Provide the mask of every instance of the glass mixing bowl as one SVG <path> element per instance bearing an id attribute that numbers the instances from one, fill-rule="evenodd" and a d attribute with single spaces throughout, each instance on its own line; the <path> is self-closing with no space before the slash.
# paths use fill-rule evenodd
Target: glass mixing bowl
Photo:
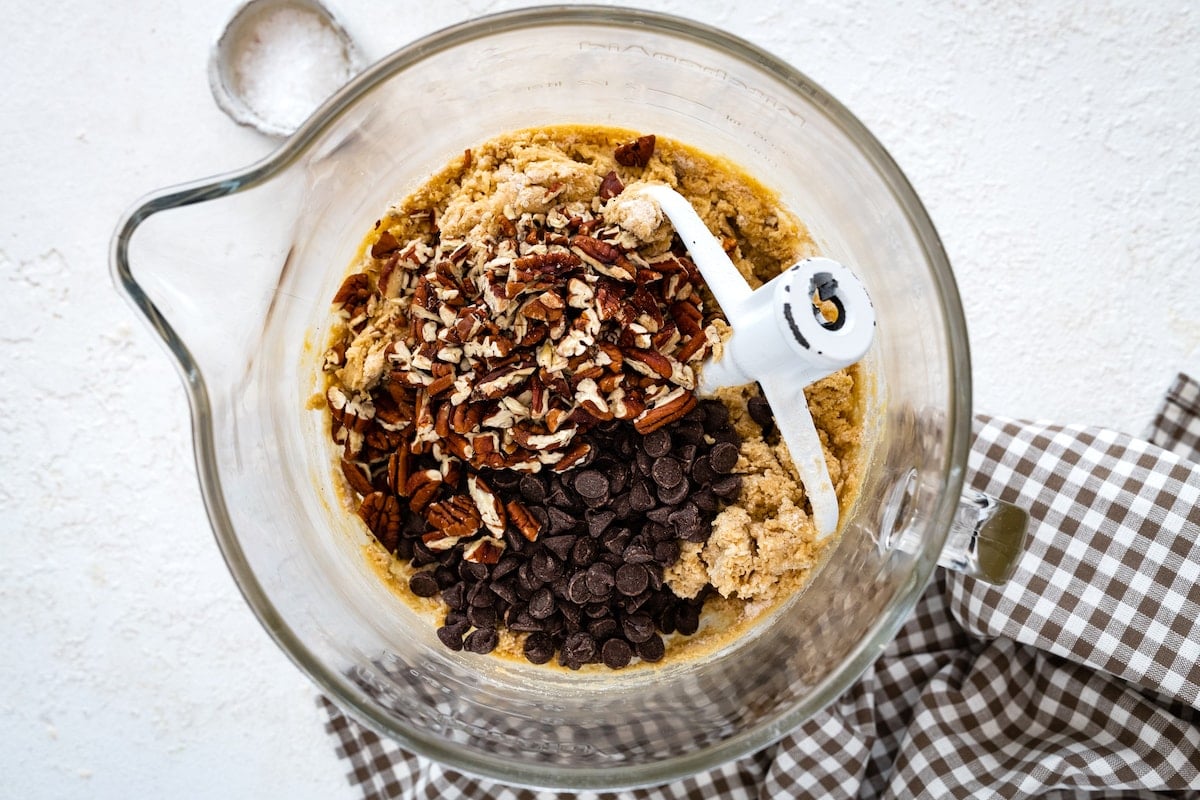
<path id="1" fill-rule="evenodd" d="M 484 18 L 436 33 L 389 56 L 342 89 L 270 157 L 242 171 L 151 194 L 120 221 L 112 246 L 114 280 L 167 344 L 188 389 L 200 485 L 218 544 L 246 600 L 280 647 L 339 707 L 377 732 L 451 767 L 517 784 L 578 789 L 649 785 L 696 772 L 765 746 L 832 701 L 876 658 L 914 606 L 939 560 L 1001 580 L 1024 534 L 1021 515 L 984 497 L 961 497 L 971 419 L 970 370 L 965 324 L 951 271 L 933 226 L 910 186 L 884 149 L 845 108 L 791 66 L 725 33 L 681 19 L 626 9 L 572 7 L 526 10 Z M 873 453 L 860 498 L 846 517 L 840 542 L 805 592 L 735 644 L 699 660 L 644 669 L 575 674 L 446 650 L 431 625 L 402 604 L 367 567 L 360 550 L 367 533 L 336 499 L 333 456 L 322 413 L 305 408 L 320 383 L 329 304 L 362 238 L 385 208 L 464 149 L 504 131 L 558 123 L 596 123 L 667 136 L 732 160 L 780 192 L 784 203 L 807 223 L 823 254 L 854 267 L 875 301 L 879 331 L 867 361 L 876 385 L 870 424 Z"/>

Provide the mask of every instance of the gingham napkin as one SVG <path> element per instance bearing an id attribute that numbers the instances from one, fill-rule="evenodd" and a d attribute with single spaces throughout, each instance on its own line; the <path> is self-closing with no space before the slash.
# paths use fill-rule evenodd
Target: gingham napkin
<path id="1" fill-rule="evenodd" d="M 354 723 L 322 698 L 338 753 L 350 766 L 349 779 L 368 799 L 420 797 L 525 800 L 558 797 L 676 799 L 815 797 L 848 798 L 971 797 L 1118 798 L 1200 797 L 1200 383 L 1180 374 L 1144 441 L 1104 429 L 1020 422 L 996 417 L 977 417 L 968 475 L 971 486 L 1031 511 L 1031 543 L 1011 580 L 1000 588 L 940 570 L 912 616 L 877 662 L 840 699 L 770 748 L 695 777 L 648 789 L 614 794 L 559 795 L 508 787 L 462 775 L 400 749 Z"/>

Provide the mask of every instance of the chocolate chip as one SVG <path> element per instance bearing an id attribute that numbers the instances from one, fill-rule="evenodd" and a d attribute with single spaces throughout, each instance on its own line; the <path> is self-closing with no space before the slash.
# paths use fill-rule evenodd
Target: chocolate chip
<path id="1" fill-rule="evenodd" d="M 669 521 L 679 537 L 688 541 L 702 541 L 695 538 L 699 533 L 706 533 L 703 522 L 695 505 L 691 503 L 687 503 L 669 516 Z"/>
<path id="2" fill-rule="evenodd" d="M 409 588 L 412 593 L 419 597 L 431 597 L 437 594 L 440 590 L 438 582 L 434 575 L 431 571 L 422 571 L 412 575 L 409 580 Z"/>
<path id="3" fill-rule="evenodd" d="M 454 569 L 443 564 L 438 566 L 433 572 L 433 576 L 437 582 L 439 589 L 443 590 L 456 583 L 459 579 L 457 574 Z"/>
<path id="4" fill-rule="evenodd" d="M 499 615 L 495 607 L 491 606 L 471 606 L 467 611 L 467 617 L 471 624 L 478 628 L 488 628 L 496 626 L 499 621 Z"/>
<path id="5" fill-rule="evenodd" d="M 463 582 L 459 582 L 442 591 L 442 601 L 450 608 L 456 610 L 462 610 L 466 605 L 466 584 Z"/>
<path id="6" fill-rule="evenodd" d="M 721 474 L 727 474 L 735 468 L 739 458 L 739 448 L 727 442 L 720 442 L 713 446 L 708 455 L 708 459 L 714 471 Z"/>
<path id="7" fill-rule="evenodd" d="M 643 451 L 638 451 L 635 456 L 635 465 L 638 472 L 644 476 L 648 476 L 653 468 L 654 463 L 654 459 Z"/>
<path id="8" fill-rule="evenodd" d="M 512 555 L 505 555 L 492 569 L 492 580 L 497 581 L 502 580 L 510 575 L 516 575 L 517 568 L 521 566 L 522 559 Z"/>
<path id="9" fill-rule="evenodd" d="M 553 593 L 550 589 L 543 587 L 535 592 L 530 598 L 528 606 L 528 613 L 534 618 L 539 620 L 546 619 L 554 613 L 556 609 L 556 604 Z"/>
<path id="10" fill-rule="evenodd" d="M 614 554 L 621 554 L 627 546 L 632 536 L 632 532 L 626 528 L 612 528 L 602 538 L 602 543 L 607 551 Z"/>
<path id="11" fill-rule="evenodd" d="M 668 506 L 673 506 L 681 502 L 688 496 L 691 491 L 691 485 L 685 480 L 672 487 L 659 487 L 657 491 L 657 496 L 660 502 Z"/>
<path id="12" fill-rule="evenodd" d="M 534 554 L 531 564 L 531 573 L 538 579 L 544 583 L 552 582 L 562 574 L 562 564 L 549 553 L 544 550 Z"/>
<path id="13" fill-rule="evenodd" d="M 677 608 L 676 604 L 670 604 L 662 609 L 656 617 L 656 621 L 658 628 L 664 635 L 675 632 L 677 623 Z"/>
<path id="14" fill-rule="evenodd" d="M 521 495 L 527 501 L 531 503 L 540 503 L 546 499 L 546 486 L 538 476 L 525 474 L 521 478 Z"/>
<path id="15" fill-rule="evenodd" d="M 572 602 L 581 605 L 585 603 L 590 599 L 591 593 L 588 585 L 587 576 L 587 571 L 581 570 L 573 575 L 570 579 L 567 588 L 566 596 Z"/>
<path id="16" fill-rule="evenodd" d="M 595 563 L 587 570 L 587 587 L 593 596 L 600 598 L 608 598 L 611 594 L 615 579 L 612 567 L 604 563 Z"/>
<path id="17" fill-rule="evenodd" d="M 748 400 L 747 405 L 747 409 L 751 418 L 764 429 L 764 433 L 774 425 L 774 415 L 769 403 L 762 395 L 756 395 Z"/>
<path id="18" fill-rule="evenodd" d="M 543 664 L 549 661 L 554 655 L 555 647 L 553 640 L 546 633 L 531 633 L 525 640 L 523 651 L 525 658 L 533 664 Z"/>
<path id="19" fill-rule="evenodd" d="M 645 512 L 655 507 L 657 504 L 645 480 L 637 480 L 634 483 L 629 496 L 629 501 L 631 509 L 638 512 Z"/>
<path id="20" fill-rule="evenodd" d="M 644 642 L 655 635 L 655 625 L 653 619 L 647 614 L 639 612 L 625 617 L 622 623 L 622 630 L 625 637 L 631 642 L 636 644 Z"/>
<path id="21" fill-rule="evenodd" d="M 640 564 L 628 563 L 616 570 L 615 583 L 617 590 L 622 594 L 628 596 L 637 596 L 649 586 L 649 576 L 645 567 Z"/>
<path id="22" fill-rule="evenodd" d="M 711 490 L 706 488 L 692 494 L 689 499 L 700 511 L 706 515 L 715 515 L 718 511 L 720 507 L 719 501 L 715 495 Z"/>
<path id="23" fill-rule="evenodd" d="M 691 465 L 690 472 L 692 480 L 701 486 L 709 484 L 718 479 L 718 473 L 712 468 L 710 459 L 706 456 L 699 456 Z"/>
<path id="24" fill-rule="evenodd" d="M 676 443 L 684 443 L 695 446 L 704 442 L 704 437 L 705 433 L 702 424 L 698 421 L 688 421 L 675 428 L 673 432 L 673 437 Z M 694 452 L 692 456 L 685 460 L 689 460 L 694 456 Z"/>
<path id="25" fill-rule="evenodd" d="M 665 646 L 661 637 L 656 634 L 652 634 L 650 638 L 637 644 L 636 649 L 637 655 L 643 660 L 649 662 L 656 662 L 662 659 L 665 654 Z"/>
<path id="26" fill-rule="evenodd" d="M 717 496 L 727 500 L 734 498 L 740 493 L 742 484 L 742 479 L 740 475 L 736 474 L 730 474 L 713 483 L 710 488 Z"/>
<path id="27" fill-rule="evenodd" d="M 589 510 L 585 516 L 588 529 L 591 536 L 598 537 L 609 527 L 616 517 L 616 514 L 612 511 L 595 511 Z"/>
<path id="28" fill-rule="evenodd" d="M 595 654 L 597 644 L 591 635 L 583 631 L 579 631 L 569 635 L 563 643 L 562 650 L 569 664 L 580 664 L 587 663 Z"/>
<path id="29" fill-rule="evenodd" d="M 498 645 L 499 639 L 497 631 L 493 628 L 479 628 L 468 634 L 463 644 L 464 649 L 470 652 L 478 654 L 485 654 L 490 652 Z"/>
<path id="30" fill-rule="evenodd" d="M 439 640 L 448 648 L 454 651 L 459 651 L 463 649 L 463 629 L 457 626 L 445 625 L 438 628 L 436 633 Z"/>
<path id="31" fill-rule="evenodd" d="M 698 631 L 699 625 L 699 610 L 690 604 L 682 604 L 676 608 L 676 627 L 679 633 L 690 636 Z"/>
<path id="32" fill-rule="evenodd" d="M 576 537 L 572 535 L 564 535 L 550 537 L 543 539 L 544 546 L 551 552 L 561 561 L 565 561 L 569 559 L 572 550 L 576 542 Z"/>
<path id="33" fill-rule="evenodd" d="M 586 470 L 576 475 L 574 486 L 575 490 L 584 498 L 596 499 L 603 498 L 608 494 L 610 489 L 609 480 L 606 476 L 595 470 Z"/>
<path id="34" fill-rule="evenodd" d="M 547 511 L 549 519 L 549 526 L 548 535 L 553 536 L 558 535 L 571 530 L 578 523 L 578 519 L 567 511 L 556 507 L 549 507 Z"/>
<path id="35" fill-rule="evenodd" d="M 545 630 L 545 623 L 541 620 L 536 619 L 527 611 L 519 611 L 509 618 L 506 623 L 507 627 L 511 630 L 517 632 L 533 632 Z"/>
<path id="36" fill-rule="evenodd" d="M 722 428 L 728 424 L 730 418 L 728 409 L 722 401 L 711 399 L 706 399 L 698 403 L 704 417 L 704 425 L 705 429 L 711 431 Z"/>
<path id="37" fill-rule="evenodd" d="M 489 470 L 484 472 L 484 479 L 487 484 L 491 488 L 510 492 L 519 490 L 523 474 L 512 470 Z"/>
<path id="38" fill-rule="evenodd" d="M 473 585 L 467 593 L 467 602 L 470 607 L 487 607 L 494 605 L 494 596 L 489 590 L 486 582 L 481 582 Z"/>
<path id="39" fill-rule="evenodd" d="M 566 627 L 570 630 L 577 630 L 581 626 L 582 620 L 582 612 L 578 606 L 567 603 L 559 605 L 559 611 L 562 615 Z"/>
<path id="40" fill-rule="evenodd" d="M 578 566 L 586 566 L 592 563 L 596 559 L 598 552 L 598 547 L 595 539 L 581 536 L 577 538 L 571 553 L 571 559 L 574 564 Z"/>
<path id="41" fill-rule="evenodd" d="M 473 582 L 477 582 L 487 579 L 488 575 L 488 567 L 484 564 L 464 560 L 459 564 L 458 571 L 459 575 L 464 581 Z"/>
<path id="42" fill-rule="evenodd" d="M 673 541 L 663 541 L 656 544 L 654 550 L 654 560 L 665 566 L 670 566 L 677 561 L 680 553 L 678 545 Z"/>
<path id="43" fill-rule="evenodd" d="M 604 640 L 617 634 L 619 628 L 617 621 L 610 616 L 592 620 L 587 627 L 588 632 L 598 641 Z"/>
<path id="44" fill-rule="evenodd" d="M 595 619 L 610 617 L 611 613 L 611 608 L 606 600 L 601 602 L 594 602 L 586 604 L 583 608 L 584 614 L 590 618 Z"/>
<path id="45" fill-rule="evenodd" d="M 643 544 L 635 544 L 631 543 L 624 551 L 622 555 L 623 559 L 630 565 L 638 565 L 653 562 L 655 559 L 654 551 Z M 617 585 L 619 591 L 621 586 L 619 574 L 622 568 L 618 568 L 618 574 Z"/>
<path id="46" fill-rule="evenodd" d="M 672 445 L 671 437 L 669 431 L 664 427 L 655 430 L 644 437 L 641 444 L 644 451 L 652 458 L 660 458 L 666 455 L 671 451 Z"/>
<path id="47" fill-rule="evenodd" d="M 660 488 L 671 488 L 679 485 L 684 478 L 683 468 L 678 460 L 670 456 L 665 456 L 654 461 L 651 474 L 654 481 Z"/>
<path id="48" fill-rule="evenodd" d="M 613 669 L 619 669 L 628 665 L 632 658 L 633 652 L 631 647 L 624 639 L 613 638 L 606 641 L 601 649 L 601 658 L 606 667 Z"/>
<path id="49" fill-rule="evenodd" d="M 630 470 L 629 466 L 623 463 L 615 463 L 607 473 L 610 481 L 610 491 L 615 494 L 622 492 L 626 489 L 630 475 Z"/>
<path id="50" fill-rule="evenodd" d="M 488 584 L 491 591 L 494 595 L 510 605 L 518 601 L 518 597 L 516 589 L 513 585 L 507 582 L 498 582 L 494 580 Z"/>

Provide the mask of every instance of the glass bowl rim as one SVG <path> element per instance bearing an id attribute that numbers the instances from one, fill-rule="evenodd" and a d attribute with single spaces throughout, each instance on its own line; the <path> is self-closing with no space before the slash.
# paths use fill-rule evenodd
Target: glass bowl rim
<path id="1" fill-rule="evenodd" d="M 152 327 L 168 349 L 184 382 L 190 409 L 197 471 L 204 503 L 219 548 L 242 595 L 265 629 L 294 664 L 343 710 L 375 732 L 416 753 L 458 770 L 515 785 L 544 789 L 618 790 L 664 783 L 701 772 L 763 748 L 778 739 L 836 699 L 873 663 L 912 611 L 933 573 L 961 492 L 970 431 L 971 387 L 966 325 L 956 283 L 940 238 L 916 193 L 890 154 L 849 110 L 800 71 L 762 49 L 718 28 L 669 14 L 611 6 L 573 5 L 524 8 L 478 17 L 434 32 L 398 49 L 361 73 L 325 102 L 291 137 L 265 158 L 240 170 L 156 191 L 137 201 L 120 219 L 110 245 L 110 268 L 115 287 Z M 841 666 L 815 687 L 806 698 L 772 720 L 694 752 L 647 764 L 587 768 L 527 767 L 516 760 L 481 754 L 391 724 L 364 692 L 344 675 L 326 668 L 282 618 L 248 565 L 224 502 L 212 434 L 212 412 L 203 375 L 187 347 L 134 277 L 129 260 L 129 243 L 137 227 L 154 213 L 230 195 L 263 183 L 288 168 L 355 102 L 377 85 L 432 55 L 498 34 L 563 25 L 650 29 L 707 46 L 766 73 L 816 102 L 821 112 L 842 129 L 884 180 L 909 220 L 927 258 L 943 314 L 951 394 L 946 425 L 945 489 L 930 519 L 930 543 L 915 557 L 910 581 Z"/>

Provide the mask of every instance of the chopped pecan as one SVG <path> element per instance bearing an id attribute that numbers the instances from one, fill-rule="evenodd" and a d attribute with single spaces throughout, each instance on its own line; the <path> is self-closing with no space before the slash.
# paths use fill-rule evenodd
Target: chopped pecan
<path id="1" fill-rule="evenodd" d="M 473 394 L 483 399 L 496 399 L 512 392 L 528 378 L 532 375 L 536 368 L 532 366 L 520 367 L 514 364 L 510 364 L 492 371 L 482 377 L 476 385 Z"/>
<path id="2" fill-rule="evenodd" d="M 381 492 L 372 492 L 364 497 L 358 509 L 358 514 L 378 541 L 389 551 L 394 550 L 398 543 L 401 529 L 401 509 L 399 503 L 394 496 Z"/>
<path id="3" fill-rule="evenodd" d="M 697 405 L 697 399 L 692 392 L 679 387 L 657 399 L 634 420 L 635 429 L 642 434 L 648 434 L 661 427 L 682 418 Z"/>
<path id="4" fill-rule="evenodd" d="M 639 136 L 635 141 L 618 145 L 613 156 L 620 165 L 628 167 L 645 167 L 649 162 L 654 154 L 656 139 L 655 135 Z"/>
<path id="5" fill-rule="evenodd" d="M 360 495 L 365 496 L 375 491 L 368 477 L 356 463 L 343 459 L 341 462 L 341 469 L 351 489 Z"/>
<path id="6" fill-rule="evenodd" d="M 538 520 L 520 501 L 514 499 L 509 501 L 506 506 L 509 521 L 524 538 L 529 541 L 536 541 L 542 529 L 542 525 Z"/>
<path id="7" fill-rule="evenodd" d="M 562 472 L 567 470 L 574 466 L 588 455 L 591 450 L 591 446 L 585 442 L 577 442 L 563 454 L 561 459 L 554 466 L 554 470 L 558 472 Z"/>
<path id="8" fill-rule="evenodd" d="M 612 411 L 614 418 L 622 420 L 632 420 L 638 417 L 645 409 L 645 403 L 641 392 L 638 389 L 619 387 L 610 394 L 608 399 L 609 407 Z"/>
<path id="9" fill-rule="evenodd" d="M 587 235 L 577 234 L 572 239 L 572 245 L 598 261 L 607 264 L 615 263 L 622 254 L 619 248 L 611 244 Z"/>
<path id="10" fill-rule="evenodd" d="M 566 250 L 556 250 L 550 252 L 533 254 L 515 259 L 512 266 L 517 270 L 522 270 L 534 273 L 544 273 L 550 275 L 559 275 L 564 274 L 579 266 L 582 262 L 579 256 Z"/>
<path id="11" fill-rule="evenodd" d="M 579 407 L 597 420 L 602 421 L 612 420 L 613 415 L 604 396 L 601 394 L 595 381 L 589 378 L 581 381 L 576 390 L 576 401 Z"/>
<path id="12" fill-rule="evenodd" d="M 449 499 L 430 505 L 425 514 L 428 523 L 446 536 L 458 538 L 473 536 L 480 529 L 482 522 L 478 510 L 470 498 L 459 495 Z"/>
<path id="13" fill-rule="evenodd" d="M 428 549 L 436 551 L 444 551 L 452 549 L 463 537 L 452 536 L 440 530 L 433 530 L 422 535 L 422 540 Z"/>
<path id="14" fill-rule="evenodd" d="M 333 305 L 342 307 L 353 317 L 366 304 L 372 293 L 372 289 L 369 276 L 364 273 L 356 273 L 346 277 L 333 299 Z"/>
<path id="15" fill-rule="evenodd" d="M 400 243 L 390 231 L 385 230 L 379 236 L 376 241 L 372 245 L 370 251 L 372 257 L 377 258 L 382 258 L 391 254 L 400 249 Z"/>
<path id="16" fill-rule="evenodd" d="M 463 560 L 470 562 L 490 565 L 497 564 L 506 546 L 502 540 L 489 536 L 484 536 L 468 544 L 463 551 Z"/>
<path id="17" fill-rule="evenodd" d="M 658 352 L 650 349 L 633 348 L 624 353 L 624 362 L 643 375 L 671 378 L 673 370 L 670 359 Z"/>
<path id="18" fill-rule="evenodd" d="M 624 190 L 624 186 L 617 175 L 615 171 L 609 171 L 603 178 L 599 187 L 598 194 L 601 200 L 607 200 L 619 194 Z"/>
<path id="19" fill-rule="evenodd" d="M 405 485 L 405 493 L 409 498 L 409 506 L 415 513 L 421 513 L 431 502 L 443 483 L 443 476 L 438 470 L 430 469 L 425 469 L 411 475 Z"/>
<path id="20" fill-rule="evenodd" d="M 406 496 L 408 492 L 406 488 L 409 477 L 409 451 L 407 447 L 401 447 L 391 454 L 388 460 L 387 471 L 387 480 L 389 488 L 397 495 Z"/>
<path id="21" fill-rule="evenodd" d="M 497 536 L 503 535 L 507 520 L 505 508 L 502 502 L 485 482 L 477 475 L 472 474 L 467 479 L 467 486 L 470 496 L 474 502 L 484 526 L 492 533 Z"/>

